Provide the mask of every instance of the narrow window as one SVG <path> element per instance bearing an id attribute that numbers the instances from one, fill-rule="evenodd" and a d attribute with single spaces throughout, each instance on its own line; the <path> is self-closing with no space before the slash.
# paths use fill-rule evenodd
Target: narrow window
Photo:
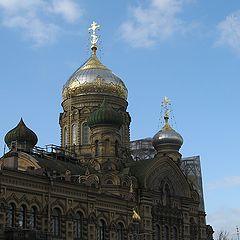
<path id="1" fill-rule="evenodd" d="M 18 223 L 19 221 L 19 226 L 22 228 L 26 228 L 26 206 L 22 205 L 20 208 L 19 213 L 19 219 Z"/>
<path id="2" fill-rule="evenodd" d="M 31 228 L 36 228 L 37 226 L 37 209 L 35 206 L 31 208 L 30 212 L 30 216 L 29 221 L 30 219 L 29 223 Z"/>
<path id="3" fill-rule="evenodd" d="M 60 231 L 61 215 L 60 210 L 58 208 L 54 208 L 53 210 L 52 219 L 52 224 L 53 228 L 52 231 L 54 236 L 60 236 Z"/>
<path id="4" fill-rule="evenodd" d="M 123 240 L 124 238 L 124 227 L 122 223 L 118 223 L 117 226 L 117 240 Z"/>
<path id="5" fill-rule="evenodd" d="M 84 124 L 83 122 L 82 129 L 82 144 L 85 145 L 89 144 L 89 134 L 90 130 L 86 122 Z"/>
<path id="6" fill-rule="evenodd" d="M 160 236 L 161 235 L 160 230 L 160 226 L 158 225 L 156 225 L 155 234 L 155 240 L 160 240 L 161 239 Z"/>
<path id="7" fill-rule="evenodd" d="M 109 155 L 110 149 L 110 143 L 109 139 L 106 139 L 104 143 L 105 147 L 105 156 Z"/>
<path id="8" fill-rule="evenodd" d="M 178 240 L 178 232 L 176 227 L 173 227 L 173 240 Z"/>
<path id="9" fill-rule="evenodd" d="M 68 132 L 67 127 L 65 127 L 63 133 L 63 146 L 66 147 L 67 147 L 68 143 Z"/>
<path id="10" fill-rule="evenodd" d="M 98 230 L 99 228 L 98 235 L 98 240 L 106 240 L 106 225 L 105 221 L 101 220 L 100 221 L 99 226 Z"/>
<path id="11" fill-rule="evenodd" d="M 11 202 L 7 211 L 7 221 L 6 221 L 8 226 L 10 227 L 14 227 L 15 223 L 15 209 L 16 209 L 14 204 L 12 203 Z"/>
<path id="12" fill-rule="evenodd" d="M 82 237 L 83 220 L 83 218 L 82 213 L 78 212 L 77 213 L 75 216 L 74 223 L 74 237 L 77 238 L 81 239 Z"/>
<path id="13" fill-rule="evenodd" d="M 163 240 L 169 240 L 169 230 L 168 226 L 164 226 L 163 231 Z"/>
<path id="14" fill-rule="evenodd" d="M 99 156 L 99 142 L 97 139 L 95 142 L 95 156 Z"/>
<path id="15" fill-rule="evenodd" d="M 77 126 L 78 125 L 74 124 L 72 126 L 72 134 L 71 132 L 72 136 L 72 145 L 77 145 Z"/>

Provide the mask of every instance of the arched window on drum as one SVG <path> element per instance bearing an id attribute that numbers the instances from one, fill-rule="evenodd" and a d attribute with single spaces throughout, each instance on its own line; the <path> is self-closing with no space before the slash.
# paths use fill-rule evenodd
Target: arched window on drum
<path id="1" fill-rule="evenodd" d="M 67 127 L 68 126 L 64 127 L 63 134 L 63 147 L 67 147 L 68 143 L 68 131 Z"/>
<path id="2" fill-rule="evenodd" d="M 90 130 L 89 125 L 88 127 L 87 122 L 84 122 L 82 125 L 82 144 L 85 145 L 89 144 Z"/>
<path id="3" fill-rule="evenodd" d="M 77 126 L 78 125 L 74 124 L 72 126 L 71 138 L 72 136 L 72 145 L 77 145 Z"/>

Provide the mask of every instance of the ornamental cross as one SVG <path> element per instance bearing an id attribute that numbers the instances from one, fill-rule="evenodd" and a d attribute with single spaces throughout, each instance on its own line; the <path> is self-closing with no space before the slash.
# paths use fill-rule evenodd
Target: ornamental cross
<path id="1" fill-rule="evenodd" d="M 168 97 L 166 96 L 165 96 L 163 101 L 163 105 L 165 112 L 164 116 L 165 115 L 164 117 L 167 117 L 168 119 L 169 115 L 169 109 L 170 101 Z"/>
<path id="2" fill-rule="evenodd" d="M 100 24 L 99 26 L 94 20 L 93 23 L 92 23 L 90 28 L 87 29 L 90 31 L 92 31 L 91 38 L 92 47 L 96 47 L 96 44 L 98 40 L 98 37 L 96 33 L 96 30 L 100 28 Z"/>

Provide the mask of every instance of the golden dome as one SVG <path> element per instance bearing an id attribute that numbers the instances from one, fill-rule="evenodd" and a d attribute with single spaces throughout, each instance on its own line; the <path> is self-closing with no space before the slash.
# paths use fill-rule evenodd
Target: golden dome
<path id="1" fill-rule="evenodd" d="M 67 99 L 71 96 L 84 95 L 97 93 L 98 94 L 104 94 L 117 96 L 122 98 L 126 100 L 128 92 L 126 87 L 122 80 L 114 74 L 113 75 L 112 71 L 102 64 L 94 53 L 93 53 L 91 57 L 80 67 L 76 70 L 66 83 L 63 88 L 62 94 L 63 100 Z"/>

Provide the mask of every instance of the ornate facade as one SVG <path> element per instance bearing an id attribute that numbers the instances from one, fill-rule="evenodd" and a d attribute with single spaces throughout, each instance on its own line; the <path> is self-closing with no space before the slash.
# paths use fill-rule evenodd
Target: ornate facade
<path id="1" fill-rule="evenodd" d="M 206 224 L 205 213 L 201 203 L 201 197 L 190 178 L 182 171 L 181 166 L 182 157 L 179 150 L 183 142 L 181 135 L 172 129 L 168 122 L 167 99 L 165 99 L 166 106 L 165 113 L 165 125 L 153 138 L 152 142 L 156 152 L 155 156 L 151 158 L 137 161 L 131 156 L 129 127 L 131 120 L 130 115 L 127 111 L 127 89 L 122 80 L 114 74 L 98 60 L 96 53 L 97 47 L 97 37 L 95 31 L 98 26 L 94 22 L 91 28 L 92 32 L 92 55 L 82 66 L 75 71 L 64 86 L 62 94 L 63 99 L 62 104 L 63 111 L 60 115 L 59 121 L 61 129 L 61 146 L 49 145 L 44 148 L 35 147 L 37 140 L 36 134 L 26 126 L 22 119 L 16 127 L 6 134 L 5 141 L 10 150 L 0 160 L 1 167 L 0 174 L 0 239 L 17 239 L 118 240 L 136 239 L 157 240 L 212 240 L 212 227 Z"/>

